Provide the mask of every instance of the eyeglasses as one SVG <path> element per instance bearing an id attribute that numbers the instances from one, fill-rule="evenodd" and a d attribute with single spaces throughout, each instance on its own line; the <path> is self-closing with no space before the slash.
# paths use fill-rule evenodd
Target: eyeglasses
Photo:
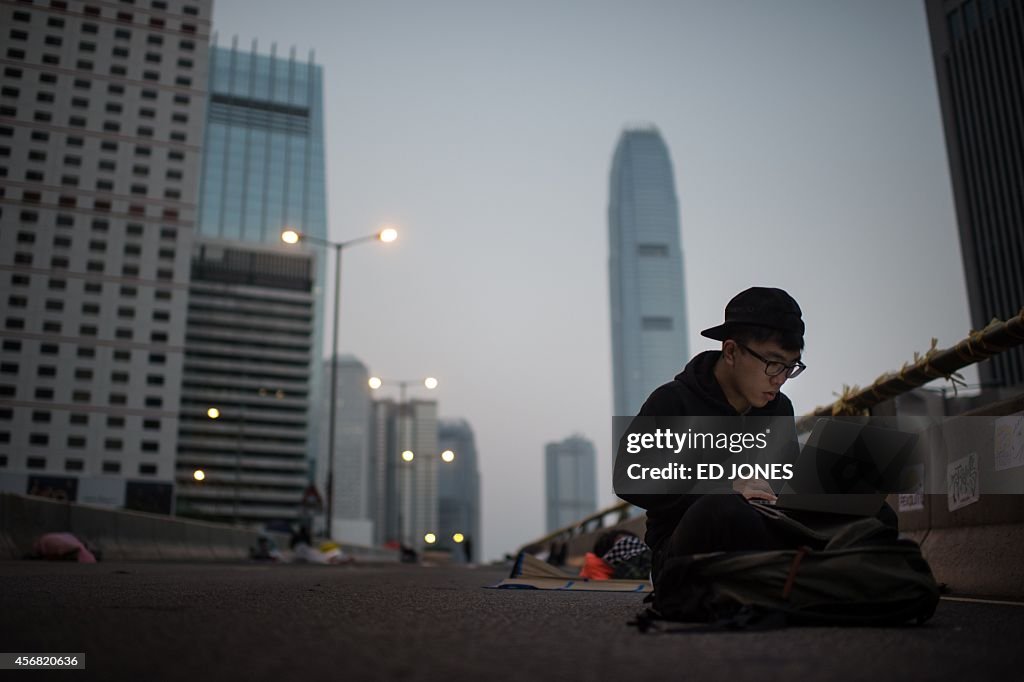
<path id="1" fill-rule="evenodd" d="M 787 378 L 791 379 L 796 377 L 806 369 L 806 365 L 799 361 L 792 364 L 787 364 L 779 361 L 769 360 L 745 345 L 737 342 L 738 345 L 754 357 L 759 360 L 765 363 L 765 373 L 769 376 L 776 376 L 785 372 Z"/>

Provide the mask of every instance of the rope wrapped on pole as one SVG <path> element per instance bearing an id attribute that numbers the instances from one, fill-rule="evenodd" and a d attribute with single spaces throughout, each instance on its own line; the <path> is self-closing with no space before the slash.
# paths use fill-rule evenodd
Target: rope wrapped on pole
<path id="1" fill-rule="evenodd" d="M 954 389 L 965 384 L 957 371 L 967 366 L 989 358 L 1008 349 L 1024 344 L 1024 307 L 1015 316 L 1006 320 L 993 319 L 984 329 L 971 331 L 969 336 L 948 349 L 937 349 L 937 340 L 933 338 L 929 350 L 923 354 L 916 353 L 913 362 L 904 364 L 900 371 L 882 374 L 867 388 L 845 386 L 835 402 L 815 409 L 799 421 L 801 429 L 815 417 L 864 415 L 871 407 L 939 378 L 952 382 Z"/>

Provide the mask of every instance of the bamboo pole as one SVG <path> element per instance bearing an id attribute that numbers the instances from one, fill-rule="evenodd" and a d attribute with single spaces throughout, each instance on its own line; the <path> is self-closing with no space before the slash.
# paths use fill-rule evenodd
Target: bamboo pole
<path id="1" fill-rule="evenodd" d="M 886 373 L 878 377 L 871 385 L 864 388 L 844 386 L 842 393 L 836 401 L 828 405 L 816 408 L 800 420 L 800 426 L 814 417 L 864 415 L 873 406 L 939 378 L 953 382 L 954 388 L 964 385 L 963 379 L 957 372 L 964 367 L 986 359 L 1011 348 L 1024 344 L 1024 307 L 1016 315 L 1006 320 L 994 319 L 981 331 L 971 331 L 967 338 L 947 349 L 937 349 L 937 340 L 933 338 L 929 350 L 923 355 L 916 353 L 912 363 L 905 363 L 899 371 Z"/>

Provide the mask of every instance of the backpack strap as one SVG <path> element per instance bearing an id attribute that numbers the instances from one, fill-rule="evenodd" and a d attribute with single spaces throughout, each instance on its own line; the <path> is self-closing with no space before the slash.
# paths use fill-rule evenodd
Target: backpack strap
<path id="1" fill-rule="evenodd" d="M 794 557 L 782 591 L 782 598 L 787 601 L 790 595 L 801 563 L 803 559 L 812 549 L 806 546 L 801 546 L 797 551 Z"/>

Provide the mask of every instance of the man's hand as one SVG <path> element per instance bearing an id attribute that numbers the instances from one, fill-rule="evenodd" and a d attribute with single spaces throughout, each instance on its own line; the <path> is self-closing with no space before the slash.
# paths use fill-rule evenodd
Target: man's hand
<path id="1" fill-rule="evenodd" d="M 748 500 L 755 499 L 766 500 L 770 502 L 775 502 L 777 498 L 767 481 L 760 479 L 738 479 L 733 481 L 732 486 L 734 490 L 740 493 Z"/>

